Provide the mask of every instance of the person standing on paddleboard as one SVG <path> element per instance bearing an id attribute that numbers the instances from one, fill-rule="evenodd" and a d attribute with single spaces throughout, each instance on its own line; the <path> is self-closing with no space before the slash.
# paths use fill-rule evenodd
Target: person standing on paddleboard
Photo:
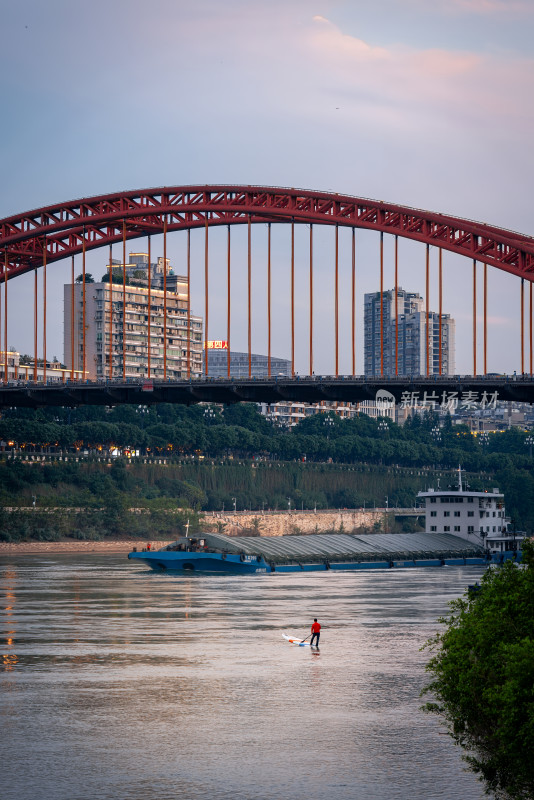
<path id="1" fill-rule="evenodd" d="M 314 647 L 314 640 L 316 640 L 316 646 L 319 646 L 319 643 L 321 626 L 318 622 L 316 617 L 314 621 L 311 627 L 312 638 L 311 639 L 310 645 Z"/>

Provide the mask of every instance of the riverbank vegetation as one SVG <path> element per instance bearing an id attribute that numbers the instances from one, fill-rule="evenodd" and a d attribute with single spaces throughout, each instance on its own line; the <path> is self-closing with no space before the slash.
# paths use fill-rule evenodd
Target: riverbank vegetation
<path id="1" fill-rule="evenodd" d="M 444 720 L 453 739 L 466 750 L 465 759 L 473 771 L 480 777 L 489 793 L 503 800 L 523 800 L 534 797 L 534 768 L 532 758 L 534 747 L 534 544 L 525 540 L 521 568 L 509 561 L 501 568 L 485 570 L 480 586 L 473 587 L 461 598 L 452 602 L 450 615 L 440 621 L 447 627 L 426 645 L 435 652 L 427 668 L 433 679 L 425 691 L 435 695 L 436 701 L 427 703 L 425 710 L 438 714 Z"/>
<path id="2" fill-rule="evenodd" d="M 223 408 L 207 405 L 189 407 L 165 404 L 150 406 L 118 406 L 110 409 L 88 406 L 78 408 L 6 409 L 0 420 L 0 439 L 24 453 L 41 452 L 77 453 L 83 451 L 106 454 L 114 449 L 135 451 L 143 455 L 183 457 L 264 457 L 283 461 L 304 459 L 309 462 L 365 463 L 413 467 L 433 465 L 444 468 L 454 468 L 461 462 L 465 470 L 491 472 L 512 467 L 529 470 L 532 462 L 532 446 L 528 446 L 528 433 L 517 428 L 480 437 L 473 436 L 465 425 L 453 425 L 450 416 L 441 421 L 435 413 L 413 416 L 403 427 L 385 419 L 375 420 L 363 414 L 346 421 L 331 413 L 311 415 L 292 428 L 277 427 L 259 413 L 256 405 L 241 403 Z"/>
<path id="3" fill-rule="evenodd" d="M 122 500 L 117 505 L 103 505 L 99 508 L 23 507 L 10 511 L 0 507 L 0 541 L 7 542 L 34 541 L 53 542 L 71 539 L 75 541 L 98 541 L 106 539 L 119 540 L 137 539 L 155 541 L 159 539 L 172 539 L 185 534 L 186 529 L 191 533 L 199 531 L 199 515 L 192 510 L 168 509 L 127 509 Z"/>
<path id="4" fill-rule="evenodd" d="M 497 486 L 505 493 L 507 509 L 518 528 L 534 529 L 534 483 L 531 452 L 526 432 L 514 428 L 481 438 L 472 435 L 465 426 L 453 425 L 450 418 L 440 421 L 434 413 L 414 417 L 401 427 L 387 420 L 376 421 L 364 415 L 345 421 L 331 413 L 309 416 L 292 430 L 273 426 L 252 404 L 240 404 L 222 409 L 215 406 L 121 406 L 110 409 L 94 407 L 5 410 L 0 421 L 0 439 L 5 450 L 0 465 L 0 508 L 13 507 L 82 508 L 97 514 L 87 526 L 88 531 L 104 533 L 111 517 L 99 527 L 96 523 L 105 508 L 118 517 L 111 527 L 118 533 L 123 509 L 142 508 L 153 514 L 165 513 L 163 527 L 170 509 L 182 508 L 194 511 L 265 510 L 383 507 L 413 507 L 417 492 L 441 481 L 442 489 L 457 482 L 453 472 L 461 463 L 474 490 Z"/>

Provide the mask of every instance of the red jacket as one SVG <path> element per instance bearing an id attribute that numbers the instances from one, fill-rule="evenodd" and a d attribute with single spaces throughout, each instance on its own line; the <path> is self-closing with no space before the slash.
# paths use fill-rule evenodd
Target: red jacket
<path id="1" fill-rule="evenodd" d="M 321 625 L 317 622 L 314 622 L 311 627 L 311 632 L 314 633 L 319 633 L 321 629 Z"/>

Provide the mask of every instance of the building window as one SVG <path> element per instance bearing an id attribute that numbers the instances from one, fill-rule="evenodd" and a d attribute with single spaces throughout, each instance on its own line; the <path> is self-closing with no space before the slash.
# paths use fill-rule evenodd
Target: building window
<path id="1" fill-rule="evenodd" d="M 456 532 L 460 532 L 461 528 L 461 526 L 457 525 L 458 526 L 454 526 L 454 531 Z"/>
<path id="2" fill-rule="evenodd" d="M 431 517 L 436 517 L 437 513 L 436 511 L 431 511 L 430 514 Z"/>
<path id="3" fill-rule="evenodd" d="M 474 526 L 468 526 L 467 530 L 469 534 L 474 532 Z"/>
<path id="4" fill-rule="evenodd" d="M 460 511 L 455 511 L 454 514 L 455 517 L 460 517 Z"/>
<path id="5" fill-rule="evenodd" d="M 436 498 L 432 497 L 431 499 L 430 497 L 430 503 L 436 503 Z"/>
<path id="6" fill-rule="evenodd" d="M 473 517 L 474 515 L 474 511 L 468 511 L 467 514 L 468 517 Z"/>
<path id="7" fill-rule="evenodd" d="M 444 526 L 444 531 L 446 532 L 450 532 L 450 526 Z"/>
<path id="8" fill-rule="evenodd" d="M 432 532 L 436 532 L 437 530 L 437 526 L 430 526 L 430 531 Z"/>
<path id="9" fill-rule="evenodd" d="M 444 514 L 445 517 L 449 517 L 450 515 L 450 511 L 445 511 Z"/>

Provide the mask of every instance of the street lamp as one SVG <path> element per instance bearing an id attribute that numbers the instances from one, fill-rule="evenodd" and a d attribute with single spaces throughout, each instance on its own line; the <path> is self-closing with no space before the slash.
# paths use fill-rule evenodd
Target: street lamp
<path id="1" fill-rule="evenodd" d="M 516 521 L 514 517 L 511 521 L 513 528 L 512 530 L 513 534 L 513 541 L 512 546 L 514 553 L 516 550 L 516 536 L 517 530 Z"/>
<path id="2" fill-rule="evenodd" d="M 214 420 L 216 416 L 215 412 L 211 406 L 208 406 L 204 411 L 204 415 L 205 421 L 209 424 Z"/>
<path id="3" fill-rule="evenodd" d="M 149 408 L 145 405 L 139 405 L 136 410 L 136 411 L 140 416 L 140 424 L 141 428 L 144 428 L 146 415 L 150 414 L 149 413 Z"/>
<path id="4" fill-rule="evenodd" d="M 326 428 L 327 432 L 327 439 L 329 439 L 330 433 L 331 430 L 335 423 L 333 417 L 329 414 L 325 416 L 323 423 Z"/>
<path id="5" fill-rule="evenodd" d="M 439 427 L 440 426 L 436 426 L 431 429 L 431 434 L 437 444 L 441 443 L 441 437 L 442 439 L 441 431 Z"/>
<path id="6" fill-rule="evenodd" d="M 234 498 L 236 497 L 232 498 L 234 509 L 234 516 L 236 513 L 236 498 Z"/>
<path id="7" fill-rule="evenodd" d="M 288 509 L 289 513 L 291 509 L 291 500 L 292 499 L 288 498 Z"/>

